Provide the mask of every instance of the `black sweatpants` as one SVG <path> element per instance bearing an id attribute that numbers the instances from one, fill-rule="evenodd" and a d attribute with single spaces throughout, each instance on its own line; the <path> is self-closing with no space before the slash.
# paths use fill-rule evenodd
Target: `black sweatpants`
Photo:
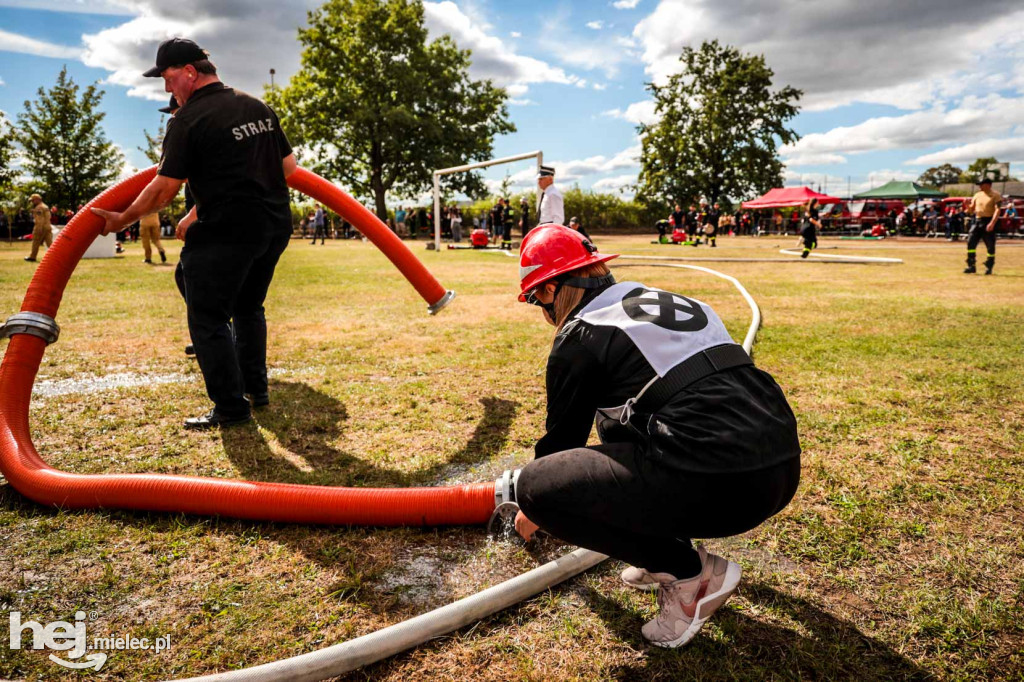
<path id="1" fill-rule="evenodd" d="M 757 471 L 737 473 L 703 474 L 681 472 L 649 459 L 633 443 L 612 443 L 558 452 L 536 459 L 521 470 L 516 491 L 517 500 L 525 515 L 544 530 L 565 541 L 619 559 L 652 572 L 666 572 L 680 579 L 696 576 L 702 568 L 699 557 L 689 538 L 729 537 L 751 530 L 784 508 L 796 493 L 800 472 L 799 456 Z"/>
<path id="2" fill-rule="evenodd" d="M 243 394 L 259 395 L 267 393 L 266 342 L 267 329 L 263 304 L 279 258 L 289 243 L 290 235 L 282 231 L 245 243 L 226 244 L 212 243 L 193 244 L 187 241 L 180 254 L 190 334 L 209 397 L 219 413 L 232 418 L 247 414 L 251 409 Z"/>
<path id="3" fill-rule="evenodd" d="M 988 231 L 987 227 L 992 218 L 976 218 L 969 234 L 967 245 L 967 265 L 974 268 L 976 261 L 976 250 L 979 241 L 983 241 L 987 251 L 987 256 L 985 264 L 986 268 L 990 269 L 994 266 L 996 245 L 996 236 L 995 231 Z"/>

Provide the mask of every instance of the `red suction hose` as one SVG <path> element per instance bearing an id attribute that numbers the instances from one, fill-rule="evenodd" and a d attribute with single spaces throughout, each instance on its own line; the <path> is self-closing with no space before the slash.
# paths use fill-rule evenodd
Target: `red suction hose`
<path id="1" fill-rule="evenodd" d="M 55 470 L 42 460 L 31 441 L 28 418 L 32 387 L 48 340 L 21 330 L 13 334 L 0 368 L 0 472 L 18 492 L 39 503 L 64 508 L 113 508 L 215 515 L 254 520 L 306 523 L 369 525 L 457 525 L 486 523 L 495 507 L 495 483 L 432 488 L 382 489 L 325 487 L 155 474 L 120 474 L 84 475 Z M 21 311 L 54 318 L 70 275 L 104 222 L 88 209 L 94 206 L 122 212 L 156 174 L 153 167 L 125 180 L 95 198 L 69 222 L 46 253 L 29 286 Z M 288 180 L 295 188 L 311 195 L 345 218 L 384 251 L 430 304 L 445 298 L 445 290 L 399 239 L 367 210 L 331 183 L 301 168 Z"/>

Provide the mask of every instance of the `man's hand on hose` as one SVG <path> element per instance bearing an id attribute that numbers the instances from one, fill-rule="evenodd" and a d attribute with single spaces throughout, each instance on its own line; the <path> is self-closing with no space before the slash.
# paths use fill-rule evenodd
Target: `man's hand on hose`
<path id="1" fill-rule="evenodd" d="M 524 540 L 529 541 L 533 535 L 539 528 L 539 526 L 528 519 L 521 510 L 517 514 L 515 520 L 515 530 L 522 536 Z"/>
<path id="2" fill-rule="evenodd" d="M 122 213 L 109 211 L 93 207 L 91 211 L 105 220 L 105 225 L 100 229 L 100 234 L 104 236 L 121 231 L 124 227 L 124 223 L 122 219 Z"/>

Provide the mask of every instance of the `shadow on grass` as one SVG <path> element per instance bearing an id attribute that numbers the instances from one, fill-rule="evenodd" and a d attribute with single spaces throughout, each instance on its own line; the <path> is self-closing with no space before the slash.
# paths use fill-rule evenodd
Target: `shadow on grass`
<path id="1" fill-rule="evenodd" d="M 762 582 L 741 583 L 740 592 L 762 615 L 756 618 L 737 608 L 726 608 L 717 612 L 711 620 L 723 634 L 718 642 L 707 635 L 707 629 L 684 649 L 663 649 L 649 645 L 643 640 L 640 630 L 645 621 L 642 616 L 587 585 L 580 591 L 593 610 L 621 640 L 647 653 L 642 662 L 609 670 L 611 678 L 622 680 L 730 679 L 877 679 L 928 680 L 934 677 L 885 644 L 863 634 L 853 625 L 830 615 L 808 600 L 785 593 Z M 796 626 L 772 622 L 780 619 Z"/>
<path id="2" fill-rule="evenodd" d="M 467 444 L 445 460 L 412 472 L 405 472 L 380 466 L 337 448 L 333 443 L 343 432 L 348 413 L 342 402 L 303 383 L 278 381 L 271 384 L 271 405 L 257 412 L 254 423 L 222 430 L 223 449 L 245 479 L 251 480 L 338 486 L 384 486 L 403 487 L 435 483 L 438 477 L 453 466 L 476 464 L 504 448 L 519 403 L 494 397 L 481 398 L 484 414 Z M 261 429 L 270 433 L 266 438 Z"/>

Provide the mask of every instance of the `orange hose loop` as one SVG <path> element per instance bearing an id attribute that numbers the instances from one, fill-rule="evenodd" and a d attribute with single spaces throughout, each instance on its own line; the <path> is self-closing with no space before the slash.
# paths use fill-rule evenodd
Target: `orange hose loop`
<path id="1" fill-rule="evenodd" d="M 399 526 L 485 524 L 495 506 L 494 482 L 447 487 L 396 489 L 373 489 L 314 486 L 156 474 L 121 474 L 83 475 L 53 469 L 40 457 L 31 440 L 28 417 L 32 388 L 47 342 L 41 337 L 19 332 L 12 337 L 0 367 L 0 472 L 21 494 L 41 504 L 72 509 L 113 508 L 223 516 L 243 519 L 300 523 Z M 29 285 L 21 310 L 55 318 L 66 284 L 83 253 L 99 233 L 104 221 L 87 209 L 96 206 L 119 212 L 125 210 L 155 175 L 155 167 L 140 172 L 98 195 L 68 223 L 48 250 Z M 289 179 L 293 186 L 335 210 L 381 248 L 430 304 L 441 299 L 446 292 L 400 240 L 372 214 L 339 189 L 308 171 L 299 170 Z"/>

